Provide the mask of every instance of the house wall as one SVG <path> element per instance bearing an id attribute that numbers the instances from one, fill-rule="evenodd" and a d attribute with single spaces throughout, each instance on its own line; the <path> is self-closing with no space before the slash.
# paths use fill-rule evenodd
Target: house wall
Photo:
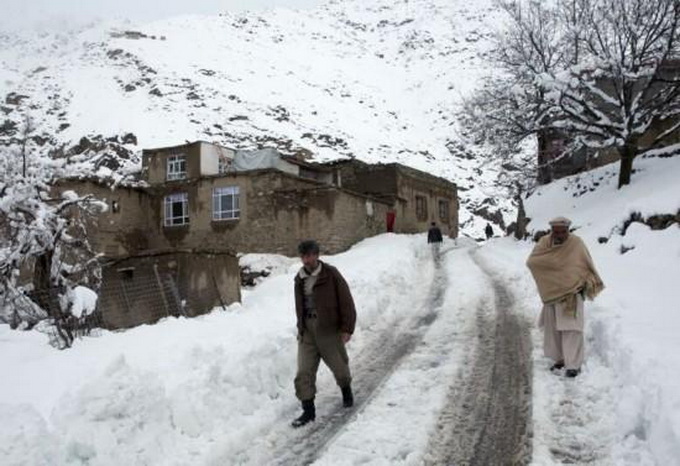
<path id="1" fill-rule="evenodd" d="M 292 251 L 287 255 L 295 255 L 298 242 L 303 239 L 315 239 L 319 242 L 323 253 L 330 254 L 345 250 L 362 239 L 386 232 L 385 219 L 390 204 L 323 184 L 306 183 L 308 189 L 301 189 L 301 184 L 294 179 L 286 177 L 282 181 L 281 188 L 273 193 L 276 224 L 279 225 L 283 250 Z"/>
<path id="2" fill-rule="evenodd" d="M 128 328 L 143 324 L 151 324 L 164 317 L 181 315 L 191 317 L 205 313 L 218 306 L 226 306 L 234 302 L 240 301 L 240 277 L 238 261 L 235 255 L 216 253 L 204 253 L 193 251 L 191 253 L 181 252 L 127 258 L 109 264 L 103 268 L 103 279 L 97 307 L 101 311 L 103 327 L 113 329 Z"/>
<path id="3" fill-rule="evenodd" d="M 398 192 L 397 183 L 397 175 L 396 170 L 390 168 L 386 165 L 369 165 L 362 162 L 351 161 L 347 162 L 341 162 L 333 165 L 339 173 L 339 185 L 353 191 L 380 197 L 384 197 L 393 201 Z"/>
<path id="4" fill-rule="evenodd" d="M 167 160 L 170 156 L 177 155 L 186 155 L 187 179 L 199 178 L 201 171 L 201 142 L 193 143 L 169 148 L 146 150 L 143 151 L 142 160 L 142 170 L 145 178 L 149 184 L 174 183 L 180 182 L 180 180 L 167 181 Z"/>
<path id="5" fill-rule="evenodd" d="M 300 174 L 300 167 L 287 161 L 279 158 L 277 162 L 276 168 L 284 172 L 292 175 L 299 176 Z"/>
<path id="6" fill-rule="evenodd" d="M 383 220 L 388 207 L 385 203 L 373 202 L 373 216 L 367 215 L 366 197 L 341 190 L 331 186 L 290 176 L 274 170 L 262 170 L 254 172 L 232 173 L 219 177 L 207 178 L 159 189 L 152 208 L 152 216 L 162 233 L 152 245 L 153 249 L 202 247 L 212 249 L 245 252 L 277 253 L 295 256 L 298 242 L 306 238 L 316 238 L 327 254 L 342 251 L 358 240 L 385 231 Z M 238 186 L 240 191 L 240 217 L 236 219 L 212 220 L 212 192 L 215 187 Z M 190 221 L 188 225 L 167 227 L 163 226 L 163 198 L 167 194 L 177 192 L 188 192 Z"/>
<path id="7" fill-rule="evenodd" d="M 91 194 L 97 199 L 106 203 L 108 210 L 88 219 L 86 223 L 89 240 L 94 250 L 108 257 L 119 257 L 136 254 L 149 248 L 158 233 L 150 215 L 152 203 L 152 197 L 143 189 L 139 188 L 119 187 L 114 190 L 107 186 L 92 181 L 82 180 L 61 180 L 54 189 L 60 192 L 72 190 L 82 195 Z"/>
<path id="8" fill-rule="evenodd" d="M 390 204 L 396 215 L 394 228 L 395 232 L 412 233 L 426 231 L 432 221 L 437 222 L 443 233 L 456 238 L 458 234 L 458 202 L 456 185 L 442 178 L 398 164 L 372 165 L 353 160 L 338 162 L 331 165 L 339 172 L 340 182 L 342 186 L 353 191 L 370 194 L 384 200 Z M 418 219 L 416 212 L 416 196 L 422 196 L 426 199 L 427 207 L 426 216 L 422 219 Z M 449 208 L 449 215 L 445 218 L 440 218 L 438 210 L 439 200 L 448 202 Z"/>
<path id="9" fill-rule="evenodd" d="M 217 175 L 219 174 L 219 161 L 220 157 L 224 157 L 233 160 L 236 151 L 220 146 L 204 142 L 200 142 L 200 174 L 204 176 Z"/>
<path id="10" fill-rule="evenodd" d="M 561 158 L 564 146 L 568 141 L 569 136 L 563 133 L 552 131 L 539 134 L 538 139 L 538 160 L 539 164 L 537 176 L 539 183 L 543 184 L 572 175 L 614 163 L 619 162 L 620 155 L 616 146 L 597 150 L 584 148 L 576 152 L 573 156 Z M 657 136 L 671 127 L 674 123 L 671 119 L 661 122 L 654 122 L 650 127 L 647 132 L 643 134 L 639 141 L 639 145 L 644 151 L 652 144 Z M 665 141 L 662 147 L 680 143 L 680 131 L 674 131 Z"/>
<path id="11" fill-rule="evenodd" d="M 454 184 L 404 167 L 399 167 L 397 181 L 398 197 L 400 201 L 395 223 L 397 231 L 407 233 L 416 233 L 428 230 L 432 222 L 436 222 L 444 234 L 454 238 L 458 236 L 458 212 L 457 189 Z M 423 196 L 426 201 L 426 215 L 420 218 L 417 217 L 416 196 Z M 448 216 L 442 218 L 439 213 L 439 201 L 448 202 Z"/>

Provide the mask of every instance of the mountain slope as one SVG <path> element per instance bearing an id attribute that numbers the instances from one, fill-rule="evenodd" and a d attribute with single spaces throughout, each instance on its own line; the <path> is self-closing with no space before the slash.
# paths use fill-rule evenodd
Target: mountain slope
<path id="1" fill-rule="evenodd" d="M 324 6 L 311 11 L 273 10 L 258 14 L 253 13 L 182 17 L 140 25 L 110 23 L 93 25 L 82 30 L 18 36 L 6 34 L 2 39 L 9 45 L 0 52 L 4 123 L 0 128 L 0 142 L 8 143 L 19 136 L 23 116 L 28 113 L 35 123 L 36 131 L 50 147 L 63 147 L 67 153 L 88 153 L 93 156 L 112 151 L 130 160 L 128 171 L 139 166 L 135 154 L 142 148 L 179 144 L 187 140 L 202 139 L 237 147 L 275 146 L 284 151 L 301 153 L 321 162 L 350 156 L 369 162 L 399 162 L 443 176 L 459 184 L 463 206 L 475 211 L 486 202 L 488 208 L 506 213 L 513 208 L 495 184 L 499 168 L 486 165 L 460 142 L 453 112 L 477 81 L 489 70 L 484 58 L 496 12 L 489 1 L 475 2 L 435 0 L 396 2 L 381 0 L 359 1 L 331 1 Z M 463 230 L 477 235 L 482 224 L 462 209 Z"/>

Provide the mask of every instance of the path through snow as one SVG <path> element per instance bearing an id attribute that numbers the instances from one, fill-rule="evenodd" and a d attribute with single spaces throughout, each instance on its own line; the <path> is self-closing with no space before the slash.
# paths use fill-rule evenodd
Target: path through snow
<path id="1" fill-rule="evenodd" d="M 490 275 L 484 263 L 471 252 L 475 246 L 467 246 L 446 251 L 443 259 L 436 266 L 429 292 L 420 309 L 409 321 L 395 322 L 372 340 L 356 358 L 353 365 L 357 406 L 352 410 L 342 409 L 337 389 L 317 399 L 319 405 L 333 406 L 308 427 L 282 435 L 280 429 L 292 419 L 294 411 L 259 444 L 271 448 L 257 460 L 276 465 L 343 464 L 525 464 L 531 455 L 530 430 L 531 371 L 528 321 L 513 312 L 513 299 L 500 280 Z M 412 426 L 422 432 L 410 431 Z"/>
<path id="2" fill-rule="evenodd" d="M 484 298 L 476 311 L 477 333 L 478 342 L 475 353 L 469 354 L 469 362 L 465 365 L 459 378 L 451 388 L 437 425 L 437 435 L 433 436 L 430 451 L 425 460 L 426 465 L 459 464 L 479 465 L 500 464 L 527 464 L 531 456 L 531 368 L 530 355 L 531 345 L 528 322 L 520 316 L 513 312 L 514 300 L 501 280 L 491 274 L 488 267 L 477 255 L 473 255 L 474 262 L 485 274 L 493 291 L 493 300 Z"/>

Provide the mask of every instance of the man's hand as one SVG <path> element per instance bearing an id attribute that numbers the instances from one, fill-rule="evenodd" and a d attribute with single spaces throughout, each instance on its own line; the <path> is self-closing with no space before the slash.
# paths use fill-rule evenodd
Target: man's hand
<path id="1" fill-rule="evenodd" d="M 344 343 L 346 344 L 351 338 L 352 335 L 350 333 L 346 333 L 345 332 L 341 333 L 341 338 L 343 342 Z"/>

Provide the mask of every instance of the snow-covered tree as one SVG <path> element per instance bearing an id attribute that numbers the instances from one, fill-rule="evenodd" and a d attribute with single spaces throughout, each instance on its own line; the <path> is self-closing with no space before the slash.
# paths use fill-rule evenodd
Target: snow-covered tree
<path id="1" fill-rule="evenodd" d="M 634 158 L 642 154 L 680 152 L 680 144 L 676 144 L 680 127 L 680 49 L 678 41 L 679 0 L 573 0 L 547 1 L 518 0 L 503 3 L 503 7 L 508 14 L 508 22 L 498 36 L 496 58 L 502 73 L 485 84 L 469 102 L 462 121 L 472 132 L 484 137 L 512 143 L 543 130 L 556 130 L 570 136 L 571 140 L 566 153 L 586 147 L 591 150 L 616 149 L 620 158 L 619 188 L 629 183 Z"/>
<path id="2" fill-rule="evenodd" d="M 65 159 L 55 160 L 32 147 L 29 140 L 20 154 L 8 149 L 0 149 L 0 321 L 31 326 L 42 320 L 49 319 L 53 322 L 63 344 L 69 345 L 74 338 L 65 322 L 69 320 L 72 291 L 76 285 L 85 283 L 95 288 L 100 273 L 96 255 L 90 246 L 85 229 L 87 218 L 107 206 L 88 195 L 81 196 L 72 191 L 59 192 L 54 183 L 68 173 L 69 165 Z"/>

